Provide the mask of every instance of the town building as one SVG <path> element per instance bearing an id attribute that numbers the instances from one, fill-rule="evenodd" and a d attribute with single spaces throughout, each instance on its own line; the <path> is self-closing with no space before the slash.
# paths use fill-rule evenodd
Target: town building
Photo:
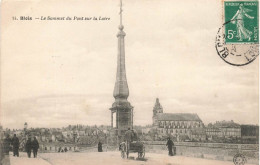
<path id="1" fill-rule="evenodd" d="M 207 127 L 205 128 L 207 137 L 211 138 L 214 137 L 222 137 L 223 136 L 220 128 L 212 127 Z"/>
<path id="2" fill-rule="evenodd" d="M 202 121 L 197 114 L 191 113 L 165 113 L 163 112 L 163 108 L 160 103 L 158 98 L 157 97 L 155 105 L 153 109 L 153 127 L 158 135 L 159 136 L 168 136 L 170 135 L 174 137 L 179 141 L 190 140 L 204 140 L 206 139 L 206 135 L 203 122 Z"/>
<path id="3" fill-rule="evenodd" d="M 214 124 L 210 123 L 206 128 L 206 134 L 209 140 L 213 139 L 224 138 L 241 138 L 241 129 L 240 125 L 236 123 L 232 120 L 230 121 L 218 121 L 215 123 Z"/>

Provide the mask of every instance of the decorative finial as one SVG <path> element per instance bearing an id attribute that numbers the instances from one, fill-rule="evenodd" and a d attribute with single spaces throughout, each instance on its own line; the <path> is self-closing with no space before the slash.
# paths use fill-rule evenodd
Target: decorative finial
<path id="1" fill-rule="evenodd" d="M 120 17 L 120 23 L 119 27 L 118 27 L 120 31 L 119 30 L 118 36 L 125 36 L 125 33 L 123 31 L 124 27 L 122 23 L 122 11 L 123 13 L 122 4 L 122 0 L 120 0 L 120 13 L 119 11 Z"/>
<path id="2" fill-rule="evenodd" d="M 120 26 L 122 26 L 122 11 L 123 13 L 122 4 L 122 0 L 120 0 L 120 13 L 119 11 L 120 17 Z"/>

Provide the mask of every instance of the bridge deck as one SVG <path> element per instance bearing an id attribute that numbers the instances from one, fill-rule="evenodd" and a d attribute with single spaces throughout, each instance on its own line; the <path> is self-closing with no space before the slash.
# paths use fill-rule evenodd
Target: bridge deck
<path id="1" fill-rule="evenodd" d="M 97 152 L 77 153 L 39 153 L 38 158 L 27 158 L 25 153 L 21 153 L 19 158 L 11 156 L 13 155 L 10 152 L 10 164 L 13 165 L 67 165 L 65 164 L 72 165 L 102 165 L 106 164 L 119 165 L 176 165 L 230 165 L 234 165 L 234 163 L 229 161 L 210 160 L 190 157 L 178 156 L 169 157 L 168 155 L 151 153 L 146 153 L 146 161 L 136 160 L 132 157 L 137 157 L 137 154 L 130 154 L 130 159 L 122 159 L 119 152 Z"/>

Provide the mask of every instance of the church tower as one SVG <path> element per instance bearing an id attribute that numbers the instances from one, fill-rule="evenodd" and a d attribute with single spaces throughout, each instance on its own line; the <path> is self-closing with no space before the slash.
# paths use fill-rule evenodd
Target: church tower
<path id="1" fill-rule="evenodd" d="M 24 130 L 26 131 L 28 127 L 28 125 L 26 121 L 24 124 Z"/>
<path id="2" fill-rule="evenodd" d="M 124 135 L 125 131 L 129 128 L 133 129 L 133 108 L 127 99 L 129 95 L 129 91 L 126 77 L 125 60 L 125 51 L 124 38 L 126 34 L 123 30 L 124 28 L 123 24 L 122 23 L 122 0 L 120 2 L 120 20 L 119 31 L 117 35 L 118 41 L 117 67 L 116 80 L 113 95 L 115 99 L 115 101 L 110 109 L 111 111 L 111 126 L 114 131 L 116 135 L 120 137 Z"/>
<path id="3" fill-rule="evenodd" d="M 158 125 L 157 120 L 157 114 L 159 113 L 163 113 L 163 108 L 160 103 L 158 98 L 156 98 L 156 100 L 153 110 L 153 126 L 157 126 Z"/>

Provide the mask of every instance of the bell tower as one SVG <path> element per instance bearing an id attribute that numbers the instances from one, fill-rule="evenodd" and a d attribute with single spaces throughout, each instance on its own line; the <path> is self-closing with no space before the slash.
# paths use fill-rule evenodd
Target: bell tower
<path id="1" fill-rule="evenodd" d="M 159 113 L 163 113 L 163 108 L 160 103 L 159 100 L 159 98 L 156 98 L 156 100 L 153 110 L 153 126 L 157 126 L 158 125 L 157 120 L 157 114 Z"/>
<path id="2" fill-rule="evenodd" d="M 125 47 L 124 38 L 127 34 L 123 31 L 124 27 L 122 23 L 122 0 L 120 2 L 120 20 L 119 31 L 117 35 L 118 41 L 117 67 L 116 80 L 114 88 L 113 97 L 114 95 L 115 100 L 110 109 L 111 111 L 111 126 L 113 131 L 114 129 L 115 135 L 116 135 L 120 137 L 124 135 L 125 131 L 129 128 L 133 129 L 133 108 L 127 99 L 129 95 L 129 91 L 127 82 L 125 64 Z"/>

